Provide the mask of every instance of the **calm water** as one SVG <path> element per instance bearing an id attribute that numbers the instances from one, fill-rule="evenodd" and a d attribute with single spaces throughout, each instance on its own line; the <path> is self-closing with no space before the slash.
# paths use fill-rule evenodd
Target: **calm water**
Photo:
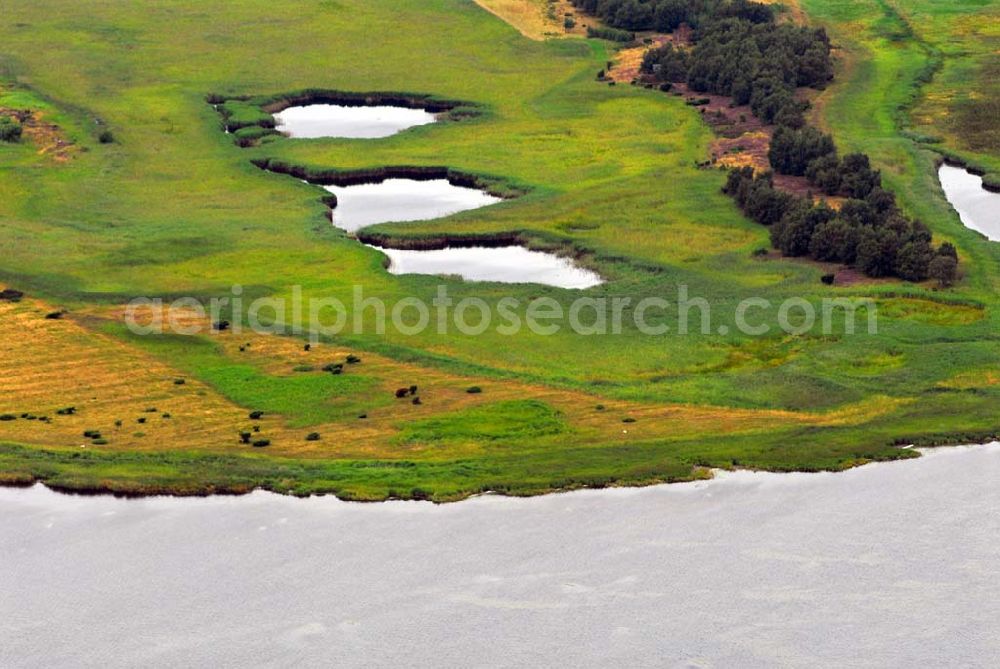
<path id="1" fill-rule="evenodd" d="M 239 666 L 245 664 L 336 666 L 510 666 L 827 667 L 997 666 L 1000 646 L 1000 445 L 936 450 L 918 460 L 870 466 L 840 474 L 722 474 L 714 481 L 648 488 L 580 492 L 529 499 L 486 497 L 438 507 L 425 503 L 350 504 L 327 498 L 299 500 L 261 493 L 241 498 L 123 500 L 61 496 L 40 488 L 0 491 L 0 666 Z"/>
<path id="2" fill-rule="evenodd" d="M 578 267 L 570 259 L 549 253 L 531 250 L 520 246 L 449 248 L 428 251 L 379 248 L 390 258 L 389 272 L 395 274 L 459 275 L 467 280 L 512 283 L 536 283 L 572 289 L 588 288 L 602 283 L 601 277 L 592 271 Z"/>
<path id="3" fill-rule="evenodd" d="M 275 114 L 276 128 L 294 138 L 316 138 L 325 137 L 374 139 L 389 136 L 411 127 L 433 123 L 437 120 L 435 115 L 424 110 L 389 106 L 367 106 L 357 107 L 328 104 L 313 104 L 287 108 Z"/>
<path id="4" fill-rule="evenodd" d="M 992 241 L 1000 241 L 1000 193 L 993 193 L 982 188 L 983 179 L 961 168 L 944 164 L 939 169 L 939 177 L 947 198 L 959 214 L 964 225 L 985 235 Z"/>
<path id="5" fill-rule="evenodd" d="M 333 213 L 333 224 L 350 232 L 367 226 L 386 222 L 428 220 L 438 218 L 500 202 L 500 198 L 477 189 L 453 185 L 447 179 L 421 180 L 393 178 L 377 183 L 370 183 L 347 186 L 323 186 L 324 189 L 337 195 L 338 204 Z"/>

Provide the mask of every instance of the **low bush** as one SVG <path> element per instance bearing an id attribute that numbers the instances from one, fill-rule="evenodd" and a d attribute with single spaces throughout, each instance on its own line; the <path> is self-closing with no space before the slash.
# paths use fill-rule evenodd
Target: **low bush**
<path id="1" fill-rule="evenodd" d="M 23 131 L 21 123 L 9 116 L 0 116 L 0 141 L 9 142 L 15 142 L 19 140 Z"/>
<path id="2" fill-rule="evenodd" d="M 114 142 L 115 138 L 113 134 L 110 130 L 105 129 L 100 133 L 98 137 L 98 141 L 102 144 L 110 144 Z"/>
<path id="3" fill-rule="evenodd" d="M 265 412 L 257 410 L 249 413 L 248 415 L 251 420 L 257 420 L 263 417 L 264 413 Z"/>
<path id="4" fill-rule="evenodd" d="M 249 444 L 251 440 L 252 434 L 251 432 L 246 432 L 244 431 L 239 433 L 240 442 L 244 444 Z"/>
<path id="5" fill-rule="evenodd" d="M 16 420 L 16 416 L 12 414 L 0 414 L 0 421 L 2 421 L 6 422 Z"/>
<path id="6" fill-rule="evenodd" d="M 94 439 L 92 442 L 93 445 L 106 445 L 110 442 L 107 439 L 101 437 Z"/>
<path id="7" fill-rule="evenodd" d="M 408 388 L 398 388 L 395 392 L 395 397 L 398 398 L 403 398 L 407 396 L 408 392 Z"/>
<path id="8" fill-rule="evenodd" d="M 468 388 L 467 388 L 466 392 L 469 394 L 477 394 L 482 393 L 482 391 L 481 387 L 477 386 L 473 386 Z"/>
<path id="9" fill-rule="evenodd" d="M 261 448 L 265 447 L 270 446 L 271 443 L 269 439 L 260 439 L 253 441 L 252 446 L 256 448 Z"/>
<path id="10" fill-rule="evenodd" d="M 319 441 L 320 439 L 320 434 L 316 432 L 310 432 L 306 437 L 306 441 Z"/>
<path id="11" fill-rule="evenodd" d="M 346 362 L 349 364 L 357 364 L 361 362 L 361 358 L 353 354 L 349 354 L 346 358 Z"/>
<path id="12" fill-rule="evenodd" d="M 72 415 L 76 413 L 76 407 L 66 407 L 56 410 L 56 415 Z"/>

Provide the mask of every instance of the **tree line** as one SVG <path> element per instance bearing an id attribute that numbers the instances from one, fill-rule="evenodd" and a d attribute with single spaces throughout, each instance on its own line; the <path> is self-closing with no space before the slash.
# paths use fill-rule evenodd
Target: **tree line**
<path id="1" fill-rule="evenodd" d="M 778 174 L 804 176 L 820 193 L 847 198 L 839 210 L 777 190 L 770 173 L 755 176 L 752 167 L 732 171 L 725 188 L 749 217 L 771 228 L 771 241 L 783 254 L 849 264 L 871 277 L 897 276 L 914 282 L 934 277 L 943 284 L 952 283 L 957 273 L 957 254 L 951 243 L 932 248 L 930 230 L 920 222 L 908 219 L 897 207 L 894 195 L 883 188 L 880 172 L 872 168 L 868 156 L 858 152 L 840 157 L 832 137 L 806 125 L 804 115 L 809 105 L 795 96 L 798 87 L 823 88 L 834 77 L 829 39 L 824 30 L 778 23 L 771 6 L 747 0 L 574 0 L 575 5 L 619 29 L 672 31 L 684 23 L 692 28 L 692 48 L 679 48 L 669 43 L 646 53 L 641 72 L 664 83 L 685 83 L 691 91 L 731 97 L 734 106 L 749 105 L 755 116 L 775 126 L 769 150 L 770 167 Z"/>

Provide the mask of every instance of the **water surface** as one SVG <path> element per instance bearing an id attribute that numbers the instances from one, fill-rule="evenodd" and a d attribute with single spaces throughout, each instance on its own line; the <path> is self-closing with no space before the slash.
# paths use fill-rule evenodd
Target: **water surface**
<path id="1" fill-rule="evenodd" d="M 324 137 L 373 139 L 390 136 L 411 127 L 433 123 L 437 120 L 435 115 L 425 110 L 391 106 L 347 106 L 332 104 L 313 104 L 289 107 L 274 114 L 276 129 L 294 138 L 317 138 Z"/>
<path id="2" fill-rule="evenodd" d="M 482 666 L 833 667 L 994 666 L 1000 654 L 1000 444 L 941 450 L 916 460 L 874 465 L 838 474 L 724 474 L 714 481 L 639 489 L 585 491 L 527 499 L 484 497 L 444 506 L 413 502 L 358 505 L 327 498 L 299 500 L 263 493 L 237 498 L 120 500 L 56 495 L 40 487 L 0 491 L 0 666 L 239 666 L 248 664 L 334 666 Z"/>
<path id="3" fill-rule="evenodd" d="M 948 200 L 959 214 L 964 225 L 983 234 L 992 241 L 1000 241 L 1000 194 L 984 190 L 982 177 L 972 174 L 963 168 L 942 164 L 939 170 L 939 177 L 944 191 Z"/>
<path id="4" fill-rule="evenodd" d="M 403 178 L 392 178 L 376 183 L 369 183 L 346 186 L 322 186 L 326 190 L 337 195 L 338 201 L 332 217 L 334 225 L 350 232 L 375 224 L 389 222 L 428 220 L 444 217 L 463 211 L 479 208 L 502 201 L 497 197 L 478 189 L 454 185 L 446 179 L 418 180 Z"/>
<path id="5" fill-rule="evenodd" d="M 389 273 L 397 274 L 458 275 L 468 281 L 489 281 L 507 283 L 535 283 L 571 289 L 584 289 L 601 284 L 603 279 L 595 272 L 576 266 L 571 259 L 544 252 L 531 250 L 518 246 L 498 247 L 454 247 L 437 250 L 408 250 L 380 248 L 390 259 Z"/>

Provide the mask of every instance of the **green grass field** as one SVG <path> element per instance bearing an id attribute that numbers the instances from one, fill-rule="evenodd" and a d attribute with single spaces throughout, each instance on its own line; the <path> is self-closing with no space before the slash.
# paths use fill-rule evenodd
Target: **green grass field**
<path id="1" fill-rule="evenodd" d="M 63 487 L 136 491 L 244 490 L 255 486 L 366 499 L 425 495 L 442 501 L 489 489 L 524 495 L 564 487 L 690 479 L 709 466 L 815 470 L 910 455 L 892 446 L 898 441 L 958 442 L 999 431 L 996 336 L 1000 250 L 961 226 L 936 184 L 935 146 L 994 170 L 999 164 L 997 141 L 971 91 L 944 103 L 935 96 L 975 77 L 977 94 L 996 106 L 996 3 L 919 0 L 802 0 L 810 20 L 827 27 L 840 49 L 838 81 L 821 95 L 815 114 L 843 148 L 868 151 L 905 208 L 959 248 L 965 278 L 952 290 L 887 282 L 832 288 L 820 284 L 821 266 L 751 255 L 768 244 L 767 230 L 745 219 L 720 189 L 725 173 L 697 168 L 713 136 L 695 109 L 661 92 L 595 82 L 613 47 L 596 39 L 530 40 L 469 0 L 316 0 L 281 5 L 250 0 L 226 7 L 185 0 L 155 4 L 10 0 L 0 21 L 0 107 L 41 109 L 80 150 L 58 162 L 28 141 L 0 146 L 0 281 L 50 305 L 65 306 L 83 328 L 170 367 L 237 409 L 265 409 L 290 432 L 267 449 L 252 449 L 217 433 L 143 446 L 124 440 L 81 452 L 75 440 L 0 422 L 0 474 L 9 481 L 42 479 Z M 411 295 L 430 301 L 441 278 L 388 275 L 380 256 L 329 225 L 318 188 L 252 166 L 265 157 L 318 170 L 439 165 L 490 179 L 523 195 L 492 207 L 430 222 L 383 225 L 378 232 L 399 239 L 517 232 L 533 246 L 575 251 L 610 281 L 585 295 L 676 298 L 678 285 L 711 302 L 715 324 L 732 326 L 732 312 L 743 297 L 874 297 L 879 307 L 878 335 L 645 335 L 629 326 L 620 335 L 374 334 L 346 336 L 326 343 L 386 361 L 379 370 L 340 378 L 278 372 L 279 358 L 241 360 L 233 346 L 216 347 L 205 338 L 131 338 L 108 314 L 133 296 L 217 296 L 238 283 L 251 296 L 333 296 L 348 302 L 355 283 L 390 303 Z M 423 126 L 381 140 L 274 140 L 246 149 L 235 146 L 205 95 L 274 95 L 308 88 L 354 91 L 406 91 L 475 103 L 482 112 L 475 117 Z M 389 412 L 396 363 L 455 386 L 489 383 L 481 398 L 426 400 L 418 416 Z M 25 406 L 17 390 L 34 369 L 11 360 L 11 383 L 0 382 L 0 413 L 52 413 L 61 404 L 88 405 L 72 384 L 51 387 L 51 404 Z M 578 294 L 553 288 L 445 281 L 453 297 L 552 297 L 567 304 Z M 301 454 L 298 429 L 323 425 L 345 437 Z M 592 416 L 596 404 L 645 413 L 635 424 Z M 350 436 L 367 410 L 379 429 Z M 937 77 L 923 89 L 919 85 L 938 61 Z M 928 122 L 945 108 L 948 121 Z M 109 128 L 115 143 L 97 141 Z"/>

